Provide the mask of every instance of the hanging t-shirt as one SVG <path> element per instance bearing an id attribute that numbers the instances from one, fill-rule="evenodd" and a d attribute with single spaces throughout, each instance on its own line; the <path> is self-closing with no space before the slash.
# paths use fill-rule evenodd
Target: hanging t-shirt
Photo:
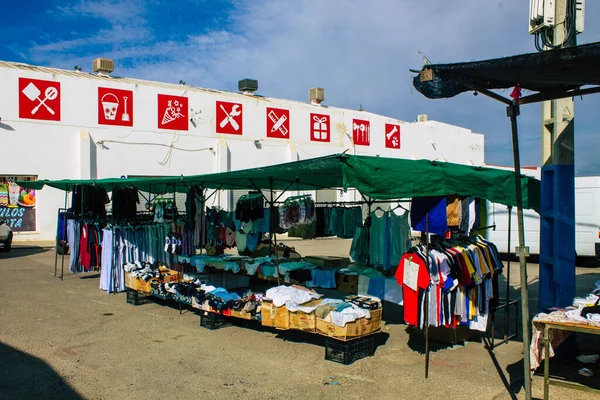
<path id="1" fill-rule="evenodd" d="M 413 198 L 411 209 L 411 225 L 414 230 L 424 232 L 428 231 L 428 232 L 440 235 L 444 235 L 448 227 L 446 213 L 446 201 L 445 197 L 422 197 L 422 198 Z"/>
<path id="2" fill-rule="evenodd" d="M 395 275 L 398 284 L 402 286 L 404 306 L 404 320 L 408 325 L 418 326 L 419 318 L 419 297 L 418 293 L 419 289 L 426 289 L 430 283 L 430 278 L 425 261 L 417 252 L 407 252 L 402 256 Z"/>

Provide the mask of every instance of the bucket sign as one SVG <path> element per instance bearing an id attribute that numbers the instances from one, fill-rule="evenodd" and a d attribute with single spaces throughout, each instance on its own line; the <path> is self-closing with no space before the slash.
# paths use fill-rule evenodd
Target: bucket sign
<path id="1" fill-rule="evenodd" d="M 133 126 L 133 91 L 126 90 L 98 87 L 98 123 L 103 125 L 126 126 L 130 127 Z"/>

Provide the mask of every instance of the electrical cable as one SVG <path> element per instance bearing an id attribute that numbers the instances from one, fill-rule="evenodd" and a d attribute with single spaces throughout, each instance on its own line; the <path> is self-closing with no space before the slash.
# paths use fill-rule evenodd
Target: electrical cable
<path id="1" fill-rule="evenodd" d="M 96 143 L 101 146 L 105 143 L 112 143 L 132 145 L 138 145 L 157 146 L 166 147 L 181 151 L 191 152 L 195 152 L 209 150 L 211 151 L 214 150 L 213 147 L 209 147 L 196 149 L 188 149 L 177 147 L 167 144 L 160 143 L 140 142 L 128 142 L 113 140 L 100 140 Z"/>
<path id="2" fill-rule="evenodd" d="M 534 43 L 536 50 L 540 52 L 549 49 L 556 49 L 564 47 L 571 44 L 576 46 L 576 33 L 577 0 L 567 0 L 566 14 L 564 22 L 565 28 L 565 36 L 561 44 L 554 45 L 548 34 L 552 28 L 544 27 L 534 34 Z"/>

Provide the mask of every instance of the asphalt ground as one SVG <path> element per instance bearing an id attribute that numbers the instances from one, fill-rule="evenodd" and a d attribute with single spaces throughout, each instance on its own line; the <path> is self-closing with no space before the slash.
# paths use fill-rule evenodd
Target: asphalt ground
<path id="1" fill-rule="evenodd" d="M 435 399 L 445 397 L 455 399 L 500 399 L 523 398 L 522 345 L 519 338 L 490 350 L 481 338 L 459 345 L 431 342 L 429 379 L 425 379 L 424 339 L 421 334 L 409 334 L 407 326 L 401 323 L 401 308 L 387 305 L 384 311 L 385 328 L 376 338 L 377 347 L 374 356 L 359 360 L 347 366 L 324 360 L 324 337 L 304 333 L 276 331 L 253 324 L 236 325 L 212 331 L 199 327 L 199 316 L 186 308 L 181 313 L 177 305 L 158 302 L 137 306 L 127 305 L 125 293 L 108 295 L 98 289 L 99 279 L 97 272 L 78 275 L 66 274 L 63 281 L 52 276 L 54 261 L 54 250 L 28 246 L 14 248 L 10 254 L 0 254 L 0 399 L 132 399 L 136 398 L 277 399 Z M 283 240 L 304 255 L 347 255 L 350 241 L 326 239 L 322 240 Z M 599 269 L 577 268 L 578 294 L 586 294 L 600 277 Z M 551 399 L 597 399 L 599 396 L 551 386 Z M 538 269 L 536 264 L 529 264 L 528 270 L 532 312 L 536 309 Z M 583 365 L 553 358 L 553 373 L 572 373 Z M 579 350 L 589 353 L 600 349 L 592 338 L 578 334 Z M 514 261 L 511 265 L 510 293 L 513 298 L 519 294 L 518 265 Z M 542 377 L 533 376 L 534 397 L 542 398 Z M 596 376 L 586 381 L 597 384 L 600 368 L 593 366 Z M 503 322 L 499 322 L 496 336 L 501 339 Z"/>

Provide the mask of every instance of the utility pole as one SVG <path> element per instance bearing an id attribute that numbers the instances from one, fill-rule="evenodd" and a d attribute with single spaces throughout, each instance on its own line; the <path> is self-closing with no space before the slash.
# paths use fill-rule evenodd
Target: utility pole
<path id="1" fill-rule="evenodd" d="M 563 307 L 571 305 L 575 294 L 575 204 L 574 135 L 574 102 L 572 97 L 544 102 L 542 106 L 542 161 L 542 176 L 540 246 L 540 266 L 539 311 L 545 310 L 551 307 Z M 555 0 L 554 20 L 555 26 L 547 31 L 553 47 L 568 47 L 576 45 L 575 16 L 574 0 Z M 569 36 L 569 25 L 573 31 Z"/>

